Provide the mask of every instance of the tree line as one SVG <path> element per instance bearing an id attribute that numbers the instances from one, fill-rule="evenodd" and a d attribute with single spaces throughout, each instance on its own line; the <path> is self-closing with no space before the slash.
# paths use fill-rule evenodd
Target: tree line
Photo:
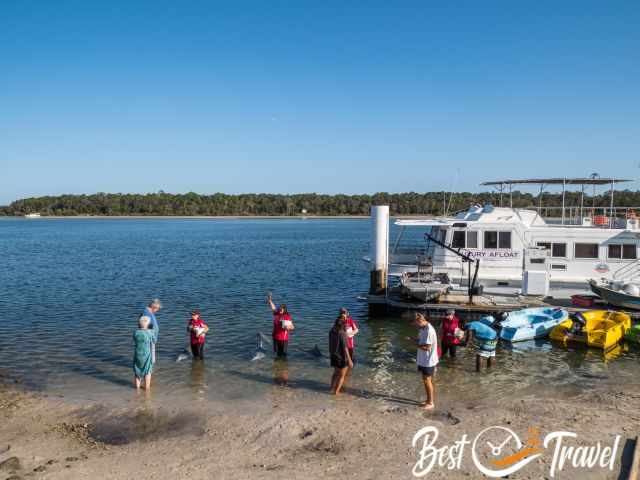
<path id="1" fill-rule="evenodd" d="M 371 205 L 389 205 L 391 215 L 439 215 L 463 210 L 474 204 L 512 205 L 517 208 L 561 206 L 561 194 L 544 193 L 541 200 L 537 195 L 518 191 L 513 192 L 512 196 L 495 192 L 475 193 L 468 192 L 382 193 L 357 195 L 297 194 L 243 194 L 231 195 L 220 193 L 205 195 L 195 193 L 173 194 L 161 192 L 145 194 L 98 193 L 89 195 L 70 195 L 48 196 L 20 199 L 0 208 L 0 216 L 19 216 L 35 212 L 48 216 L 74 216 L 78 215 L 111 216 L 139 215 L 144 216 L 282 216 L 321 215 L 332 216 L 369 215 Z M 623 190 L 615 192 L 615 202 L 617 206 L 635 207 L 640 205 L 640 191 Z M 594 197 L 584 195 L 584 207 L 609 207 L 610 195 L 606 192 Z M 564 204 L 568 207 L 580 207 L 580 192 L 567 192 Z"/>

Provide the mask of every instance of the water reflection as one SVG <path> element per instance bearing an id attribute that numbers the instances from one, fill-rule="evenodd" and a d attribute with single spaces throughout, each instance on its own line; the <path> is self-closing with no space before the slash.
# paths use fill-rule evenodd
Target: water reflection
<path id="1" fill-rule="evenodd" d="M 274 359 L 272 368 L 273 376 L 273 381 L 274 385 L 279 386 L 288 386 L 289 378 L 289 365 L 287 359 Z"/>
<path id="2" fill-rule="evenodd" d="M 201 392 L 204 387 L 206 387 L 205 376 L 205 363 L 203 360 L 193 359 L 191 366 L 191 377 L 190 375 L 191 382 L 191 386 L 195 391 Z"/>

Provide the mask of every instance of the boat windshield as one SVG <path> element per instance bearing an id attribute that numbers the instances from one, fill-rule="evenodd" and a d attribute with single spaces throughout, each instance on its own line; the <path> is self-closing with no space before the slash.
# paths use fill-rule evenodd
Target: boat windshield
<path id="1" fill-rule="evenodd" d="M 427 233 L 443 242 L 446 234 L 446 229 L 439 227 L 401 227 L 394 245 L 393 253 L 407 255 L 423 255 L 429 257 L 433 256 L 434 250 L 436 246 L 431 240 L 424 237 Z"/>

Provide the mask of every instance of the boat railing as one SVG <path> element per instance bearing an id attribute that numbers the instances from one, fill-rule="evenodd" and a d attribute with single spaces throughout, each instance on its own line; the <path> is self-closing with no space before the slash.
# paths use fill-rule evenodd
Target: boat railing
<path id="1" fill-rule="evenodd" d="M 531 210 L 535 211 L 548 223 L 552 224 L 575 225 L 585 225 L 585 218 L 590 219 L 592 226 L 601 227 L 623 227 L 626 219 L 636 218 L 640 219 L 640 206 L 586 207 L 588 206 L 537 206 L 532 205 L 524 207 L 516 207 L 517 210 Z M 462 210 L 453 214 L 454 217 L 459 214 L 465 213 L 469 210 Z"/>
<path id="2" fill-rule="evenodd" d="M 614 280 L 622 282 L 629 282 L 633 280 L 637 280 L 640 276 L 640 259 L 633 262 L 625 265 L 614 272 L 612 276 Z"/>
<path id="3" fill-rule="evenodd" d="M 566 224 L 583 225 L 583 218 L 590 218 L 595 226 L 608 226 L 612 219 L 622 220 L 640 217 L 640 206 L 610 207 L 592 207 L 570 206 L 566 207 L 558 206 L 528 207 L 536 211 L 542 218 L 553 223 L 557 222 Z"/>

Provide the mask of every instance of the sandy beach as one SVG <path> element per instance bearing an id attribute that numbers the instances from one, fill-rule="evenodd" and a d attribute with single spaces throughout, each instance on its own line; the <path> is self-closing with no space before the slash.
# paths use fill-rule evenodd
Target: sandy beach
<path id="1" fill-rule="evenodd" d="M 14 480 L 30 478 L 65 479 L 101 478 L 106 479 L 187 479 L 274 479 L 343 478 L 366 479 L 382 478 L 401 479 L 413 478 L 412 470 L 418 459 L 418 450 L 412 447 L 412 438 L 422 427 L 436 427 L 439 432 L 438 445 L 453 444 L 464 432 L 472 438 L 489 425 L 501 425 L 525 435 L 529 428 L 535 427 L 543 434 L 558 430 L 574 431 L 578 436 L 574 444 L 612 443 L 616 435 L 621 435 L 613 469 L 575 469 L 566 467 L 552 478 L 600 479 L 618 478 L 628 459 L 632 439 L 640 432 L 640 391 L 622 388 L 605 393 L 577 394 L 559 389 L 532 389 L 529 395 L 487 403 L 465 400 L 463 393 L 455 399 L 439 398 L 435 411 L 423 412 L 409 399 L 371 400 L 349 394 L 337 399 L 318 393 L 311 403 L 295 389 L 276 385 L 268 403 L 252 408 L 231 402 L 227 405 L 195 404 L 191 406 L 158 404 L 150 397 L 132 392 L 132 402 L 118 406 L 87 402 L 74 402 L 26 391 L 5 377 L 0 392 L 0 478 Z M 464 454 L 459 469 L 451 470 L 436 465 L 425 478 L 486 478 L 475 467 L 470 454 Z M 546 453 L 510 477 L 526 479 L 550 478 L 551 454 Z"/>

